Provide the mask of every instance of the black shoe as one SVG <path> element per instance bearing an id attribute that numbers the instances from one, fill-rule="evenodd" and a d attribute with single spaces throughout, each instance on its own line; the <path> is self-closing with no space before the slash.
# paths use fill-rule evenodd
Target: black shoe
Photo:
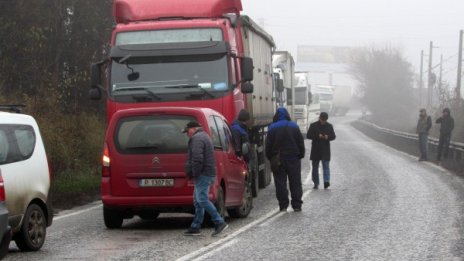
<path id="1" fill-rule="evenodd" d="M 293 208 L 294 212 L 301 212 L 302 210 L 302 208 L 300 207 L 298 208 Z"/>
<path id="2" fill-rule="evenodd" d="M 324 189 L 326 189 L 330 186 L 330 182 L 324 182 Z"/>
<path id="3" fill-rule="evenodd" d="M 196 228 L 194 228 L 190 227 L 188 230 L 183 233 L 185 237 L 186 236 L 197 236 L 201 235 L 200 229 Z"/>
<path id="4" fill-rule="evenodd" d="M 220 234 L 222 232 L 228 228 L 228 224 L 224 222 L 224 223 L 217 225 L 216 224 L 215 230 L 212 234 L 212 236 L 216 236 Z"/>
<path id="5" fill-rule="evenodd" d="M 318 189 L 318 185 L 314 185 L 313 188 L 314 189 Z"/>
<path id="6" fill-rule="evenodd" d="M 280 207 L 280 212 L 287 212 L 287 207 Z"/>

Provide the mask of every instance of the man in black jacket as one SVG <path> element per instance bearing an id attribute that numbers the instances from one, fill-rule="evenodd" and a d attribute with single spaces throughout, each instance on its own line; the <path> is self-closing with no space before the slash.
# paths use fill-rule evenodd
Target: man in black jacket
<path id="1" fill-rule="evenodd" d="M 327 189 L 330 185 L 330 170 L 329 163 L 331 158 L 330 145 L 330 141 L 332 141 L 336 138 L 334 130 L 332 125 L 327 122 L 328 118 L 328 114 L 325 112 L 321 112 L 319 119 L 319 121 L 312 123 L 309 128 L 307 134 L 307 138 L 312 140 L 312 145 L 310 157 L 310 160 L 312 160 L 312 178 L 314 185 L 314 189 L 318 189 L 319 183 L 319 162 L 322 161 L 323 171 L 324 184 L 324 188 Z"/>
<path id="2" fill-rule="evenodd" d="M 266 138 L 266 156 L 270 161 L 273 156 L 279 154 L 280 164 L 273 172 L 274 181 L 276 189 L 276 195 L 279 205 L 281 211 L 286 211 L 289 204 L 287 184 L 287 178 L 288 178 L 291 195 L 291 204 L 293 209 L 297 212 L 301 211 L 303 201 L 302 200 L 301 163 L 301 159 L 304 158 L 305 152 L 304 140 L 297 124 L 291 121 L 290 117 L 286 109 L 281 107 L 279 108 L 274 116 L 274 122 L 268 127 L 268 134 Z"/>
<path id="3" fill-rule="evenodd" d="M 449 146 L 451 138 L 451 134 L 454 128 L 454 119 L 451 117 L 449 108 L 445 108 L 442 113 L 442 117 L 438 118 L 436 121 L 437 124 L 441 124 L 440 128 L 440 132 L 439 141 L 437 152 L 437 159 L 438 163 L 440 162 L 442 153 L 446 159 L 448 155 Z"/>
<path id="4" fill-rule="evenodd" d="M 188 144 L 188 155 L 185 170 L 187 175 L 194 178 L 194 193 L 193 195 L 195 211 L 195 216 L 189 229 L 183 233 L 187 236 L 193 236 L 200 235 L 200 229 L 203 222 L 205 211 L 211 216 L 211 220 L 215 223 L 215 230 L 211 236 L 216 236 L 228 227 L 212 202 L 208 198 L 209 187 L 215 182 L 216 176 L 216 163 L 214 153 L 214 149 L 212 141 L 208 134 L 204 131 L 200 124 L 194 121 L 190 121 L 186 126 L 184 131 L 190 138 Z"/>
<path id="5" fill-rule="evenodd" d="M 420 113 L 419 118 L 417 123 L 416 132 L 418 134 L 420 155 L 419 161 L 423 161 L 427 160 L 427 156 L 428 148 L 427 150 L 428 141 L 428 137 L 429 131 L 432 125 L 432 121 L 430 116 L 428 116 L 425 109 L 423 108 L 424 109 L 420 109 Z"/>

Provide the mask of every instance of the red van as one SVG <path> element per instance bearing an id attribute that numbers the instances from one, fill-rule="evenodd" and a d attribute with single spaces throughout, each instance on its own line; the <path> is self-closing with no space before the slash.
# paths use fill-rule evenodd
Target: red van
<path id="1" fill-rule="evenodd" d="M 189 179 L 184 170 L 187 154 L 188 137 L 181 131 L 189 121 L 195 120 L 200 123 L 213 140 L 215 151 L 217 172 L 215 184 L 211 187 L 209 197 L 215 204 L 220 214 L 224 216 L 226 209 L 230 217 L 247 217 L 252 207 L 251 181 L 248 175 L 246 164 L 242 159 L 236 156 L 232 136 L 227 122 L 223 116 L 214 110 L 205 108 L 169 107 L 160 107 L 156 108 L 141 108 L 120 110 L 115 113 L 108 125 L 104 148 L 101 191 L 103 206 L 103 214 L 106 227 L 111 228 L 121 227 L 124 218 L 131 218 L 136 215 L 143 219 L 156 219 L 161 212 L 194 212 L 193 201 L 193 180 Z"/>

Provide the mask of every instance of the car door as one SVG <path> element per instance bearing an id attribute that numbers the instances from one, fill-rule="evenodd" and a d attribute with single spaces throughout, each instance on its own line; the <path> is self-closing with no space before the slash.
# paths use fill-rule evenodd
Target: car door
<path id="1" fill-rule="evenodd" d="M 227 186 L 228 190 L 227 194 L 228 198 L 227 201 L 231 204 L 236 204 L 242 200 L 243 191 L 244 185 L 244 177 L 242 169 L 243 163 L 241 159 L 236 156 L 232 141 L 232 137 L 231 132 L 227 124 L 222 117 L 214 116 L 218 129 L 221 141 L 223 145 L 223 149 L 225 162 L 224 161 L 225 170 L 224 174 L 227 178 L 228 182 Z"/>

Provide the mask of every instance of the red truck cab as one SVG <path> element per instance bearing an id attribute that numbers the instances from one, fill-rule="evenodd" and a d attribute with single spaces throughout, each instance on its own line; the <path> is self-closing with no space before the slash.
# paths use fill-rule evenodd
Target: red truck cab
<path id="1" fill-rule="evenodd" d="M 222 115 L 212 109 L 202 108 L 172 107 L 159 107 L 157 108 L 141 108 L 120 110 L 115 113 L 109 123 L 106 134 L 103 159 L 102 194 L 102 201 L 104 205 L 104 217 L 105 225 L 109 228 L 116 228 L 121 226 L 124 218 L 130 218 L 137 215 L 144 219 L 155 219 L 162 212 L 184 212 L 193 213 L 193 180 L 187 176 L 184 169 L 187 153 L 188 137 L 182 131 L 187 122 L 194 120 L 200 123 L 205 131 L 211 136 L 215 148 L 216 168 L 217 172 L 216 181 L 211 187 L 209 197 L 215 204 L 219 212 L 224 216 L 226 209 L 231 217 L 246 217 L 250 212 L 252 205 L 251 184 L 245 162 L 235 155 L 235 151 L 227 121 Z"/>

